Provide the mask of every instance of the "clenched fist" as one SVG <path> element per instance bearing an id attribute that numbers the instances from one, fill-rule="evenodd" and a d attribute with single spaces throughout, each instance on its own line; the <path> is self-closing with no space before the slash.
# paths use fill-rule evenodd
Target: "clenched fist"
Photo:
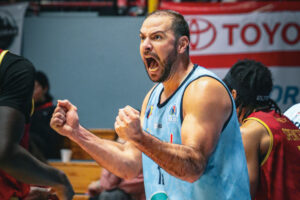
<path id="1" fill-rule="evenodd" d="M 72 104 L 67 100 L 59 100 L 56 109 L 55 109 L 50 122 L 51 127 L 57 132 L 64 136 L 70 137 L 79 127 L 79 120 L 76 106 Z"/>
<path id="2" fill-rule="evenodd" d="M 141 126 L 140 119 L 140 115 L 139 111 L 138 111 L 133 108 L 129 106 L 127 106 L 124 108 L 119 110 L 119 112 L 114 125 L 116 131 L 120 138 L 121 138 L 128 141 L 138 141 L 140 137 L 143 133 Z"/>

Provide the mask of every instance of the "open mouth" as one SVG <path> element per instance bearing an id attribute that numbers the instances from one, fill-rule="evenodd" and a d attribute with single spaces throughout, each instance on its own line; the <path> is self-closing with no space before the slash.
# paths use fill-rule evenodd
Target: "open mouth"
<path id="1" fill-rule="evenodd" d="M 146 60 L 147 66 L 150 72 L 154 72 L 158 70 L 159 69 L 159 65 L 158 63 L 154 58 L 150 57 L 148 58 L 146 58 Z"/>

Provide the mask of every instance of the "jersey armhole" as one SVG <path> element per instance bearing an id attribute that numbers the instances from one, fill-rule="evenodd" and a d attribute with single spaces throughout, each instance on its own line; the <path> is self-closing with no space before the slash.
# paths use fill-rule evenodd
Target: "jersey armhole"
<path id="1" fill-rule="evenodd" d="M 260 166 L 263 166 L 269 157 L 273 147 L 274 140 L 272 131 L 270 129 L 266 123 L 259 119 L 254 117 L 249 117 L 251 118 L 246 118 L 248 119 L 244 120 L 244 122 L 250 120 L 254 120 L 258 122 L 264 126 L 267 130 L 268 133 L 270 137 L 270 142 L 268 150 L 266 155 L 263 160 L 260 164 Z"/>
<path id="2" fill-rule="evenodd" d="M 224 130 L 227 126 L 232 117 L 234 110 L 234 105 L 235 107 L 234 101 L 229 90 L 225 84 L 221 81 L 215 77 L 210 75 L 204 74 L 206 75 L 201 75 L 196 78 L 187 85 L 186 86 L 183 93 L 181 100 L 180 111 L 180 113 L 181 125 L 183 121 L 183 108 L 182 103 L 183 105 L 183 99 L 185 91 L 190 84 L 195 81 L 203 77 L 209 77 L 214 79 L 223 85 L 223 86 L 226 90 L 229 96 L 231 103 L 232 109 L 231 107 L 231 112 L 228 118 L 224 124 L 221 132 L 225 131 Z"/>
<path id="3" fill-rule="evenodd" d="M 8 51 L 9 50 L 5 50 L 1 52 L 0 57 L 0 66 L 5 55 Z"/>

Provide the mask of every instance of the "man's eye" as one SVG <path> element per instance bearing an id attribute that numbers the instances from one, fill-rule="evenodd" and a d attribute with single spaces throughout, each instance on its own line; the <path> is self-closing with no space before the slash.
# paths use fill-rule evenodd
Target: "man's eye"
<path id="1" fill-rule="evenodd" d="M 159 40 L 163 38 L 159 35 L 156 35 L 152 38 L 155 40 Z"/>

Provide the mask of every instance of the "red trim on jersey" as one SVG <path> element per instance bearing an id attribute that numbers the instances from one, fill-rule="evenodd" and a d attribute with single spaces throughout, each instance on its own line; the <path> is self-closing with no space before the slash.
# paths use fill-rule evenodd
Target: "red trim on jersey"
<path id="1" fill-rule="evenodd" d="M 35 110 L 39 110 L 47 108 L 53 106 L 53 103 L 52 102 L 48 102 L 44 104 L 35 108 Z"/>
<path id="2" fill-rule="evenodd" d="M 192 55 L 191 58 L 193 62 L 206 67 L 207 68 L 230 68 L 238 60 L 248 59 L 252 59 L 260 62 L 267 66 L 275 66 L 286 67 L 284 66 L 293 67 L 299 67 L 300 65 L 300 59 L 294 59 L 300 56 L 300 51 L 292 51 L 294 52 L 287 51 L 279 51 L 277 52 L 272 52 L 250 53 L 249 52 L 242 54 L 243 53 L 235 54 L 221 54 L 199 55 Z"/>

